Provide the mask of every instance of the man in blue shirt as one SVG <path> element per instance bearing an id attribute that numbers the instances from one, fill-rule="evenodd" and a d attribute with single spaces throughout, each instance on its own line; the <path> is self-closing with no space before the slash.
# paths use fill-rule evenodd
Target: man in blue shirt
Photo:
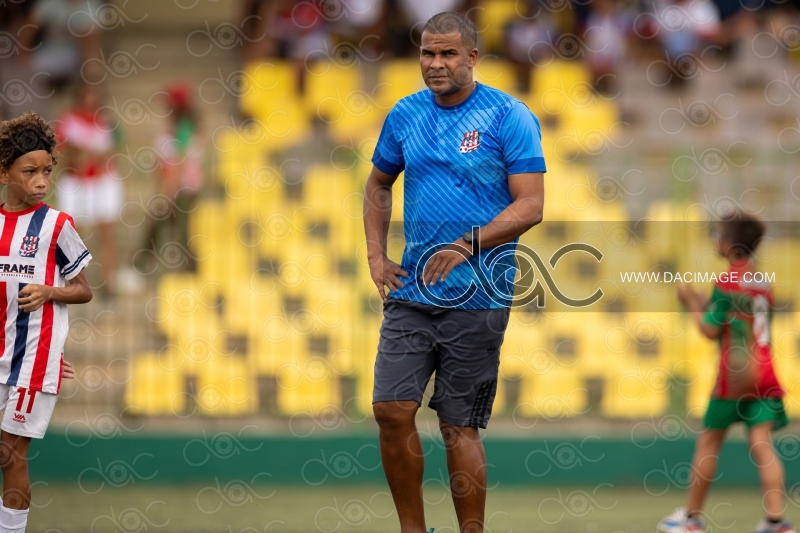
<path id="1" fill-rule="evenodd" d="M 463 15 L 446 11 L 431 18 L 423 29 L 420 51 L 421 71 L 428 89 L 402 99 L 387 116 L 373 158 L 373 167 L 365 187 L 364 220 L 371 276 L 384 300 L 384 316 L 375 367 L 373 410 L 380 429 L 381 457 L 400 520 L 402 533 L 425 532 L 424 509 L 422 496 L 423 454 L 414 419 L 430 376 L 436 371 L 434 393 L 428 405 L 437 411 L 445 444 L 455 507 L 462 533 L 483 532 L 487 463 L 478 430 L 487 426 L 497 386 L 500 347 L 507 324 L 513 296 L 515 267 L 512 254 L 498 253 L 513 248 L 519 236 L 541 221 L 544 197 L 543 178 L 545 168 L 538 120 L 523 103 L 500 91 L 473 81 L 473 69 L 478 61 L 477 34 L 474 25 Z M 391 211 L 391 188 L 400 172 L 404 172 L 404 229 L 406 244 L 400 266 L 385 255 Z"/>

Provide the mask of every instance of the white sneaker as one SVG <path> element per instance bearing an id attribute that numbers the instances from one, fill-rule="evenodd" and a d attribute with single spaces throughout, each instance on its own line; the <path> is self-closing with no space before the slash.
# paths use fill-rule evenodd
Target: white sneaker
<path id="1" fill-rule="evenodd" d="M 785 519 L 777 524 L 770 523 L 766 518 L 762 518 L 755 528 L 753 533 L 798 533 L 792 523 Z"/>
<path id="2" fill-rule="evenodd" d="M 705 530 L 705 521 L 700 517 L 688 517 L 686 508 L 677 508 L 674 513 L 658 522 L 657 530 L 663 533 L 703 533 Z"/>

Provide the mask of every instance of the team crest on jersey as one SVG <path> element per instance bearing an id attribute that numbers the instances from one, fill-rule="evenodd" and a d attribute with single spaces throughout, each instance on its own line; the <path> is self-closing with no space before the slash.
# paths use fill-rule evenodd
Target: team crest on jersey
<path id="1" fill-rule="evenodd" d="M 24 257 L 34 257 L 38 249 L 40 240 L 38 236 L 24 236 L 22 242 L 19 252 L 20 255 Z"/>
<path id="2" fill-rule="evenodd" d="M 459 152 L 463 154 L 473 152 L 479 148 L 480 144 L 480 132 L 473 130 L 473 131 L 464 133 L 462 143 L 461 141 Z"/>

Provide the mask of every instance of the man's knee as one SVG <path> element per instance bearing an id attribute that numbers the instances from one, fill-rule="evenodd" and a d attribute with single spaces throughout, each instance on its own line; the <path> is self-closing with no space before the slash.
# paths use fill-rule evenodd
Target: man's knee
<path id="1" fill-rule="evenodd" d="M 460 426 L 449 423 L 439 418 L 439 423 L 440 431 L 443 437 L 444 442 L 446 446 L 454 445 L 462 441 L 471 441 L 480 440 L 479 432 L 477 427 L 467 426 Z"/>
<path id="2" fill-rule="evenodd" d="M 373 411 L 375 419 L 379 426 L 383 429 L 389 429 L 413 423 L 419 404 L 413 401 L 385 401 L 373 403 Z"/>

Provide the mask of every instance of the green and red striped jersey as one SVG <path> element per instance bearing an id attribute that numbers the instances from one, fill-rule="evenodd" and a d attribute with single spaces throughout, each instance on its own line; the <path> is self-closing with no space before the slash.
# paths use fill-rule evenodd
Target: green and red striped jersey
<path id="1" fill-rule="evenodd" d="M 750 260 L 731 264 L 730 270 L 716 282 L 704 317 L 704 322 L 721 328 L 719 370 L 711 398 L 737 399 L 771 397 L 780 398 L 785 394 L 774 371 L 770 343 L 770 325 L 772 317 L 774 298 L 769 282 L 752 282 L 753 264 Z"/>

